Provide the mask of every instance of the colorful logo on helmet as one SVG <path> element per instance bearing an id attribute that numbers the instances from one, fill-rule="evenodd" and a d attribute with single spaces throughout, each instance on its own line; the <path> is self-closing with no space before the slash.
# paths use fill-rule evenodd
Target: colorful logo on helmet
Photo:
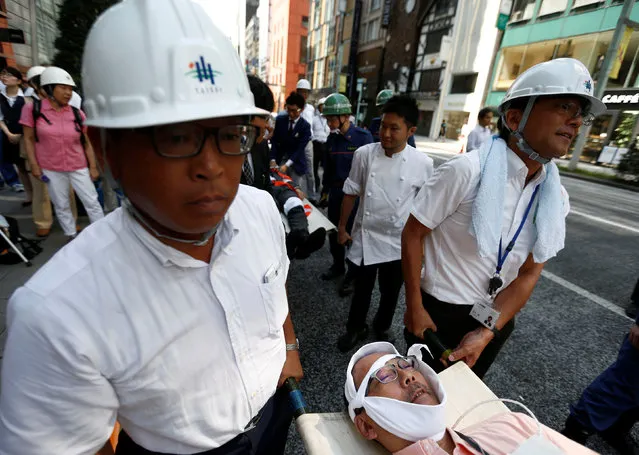
<path id="1" fill-rule="evenodd" d="M 591 80 L 586 80 L 584 83 L 586 90 L 590 92 L 592 89 L 592 84 Z"/>
<path id="2" fill-rule="evenodd" d="M 201 83 L 208 81 L 210 81 L 211 85 L 215 85 L 215 77 L 220 76 L 222 73 L 219 71 L 213 70 L 211 64 L 206 62 L 203 56 L 200 56 L 199 61 L 194 61 L 189 63 L 189 71 L 186 72 L 185 75 L 191 78 L 196 79 Z"/>

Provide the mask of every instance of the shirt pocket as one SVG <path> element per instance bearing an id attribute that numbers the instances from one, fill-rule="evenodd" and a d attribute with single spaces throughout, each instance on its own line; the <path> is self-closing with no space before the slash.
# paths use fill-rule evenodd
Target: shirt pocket
<path id="1" fill-rule="evenodd" d="M 282 330 L 282 327 L 289 311 L 286 290 L 286 275 L 284 272 L 284 265 L 280 263 L 277 266 L 278 273 L 276 277 L 269 282 L 260 284 L 260 292 L 262 297 L 268 325 L 269 335 L 274 336 L 278 336 Z"/>

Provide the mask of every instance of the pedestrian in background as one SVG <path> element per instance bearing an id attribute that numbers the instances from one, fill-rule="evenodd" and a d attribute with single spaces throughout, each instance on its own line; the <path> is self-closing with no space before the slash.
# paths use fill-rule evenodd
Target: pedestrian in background
<path id="1" fill-rule="evenodd" d="M 314 113 L 312 126 L 313 132 L 313 165 L 314 187 L 315 195 L 319 194 L 320 191 L 321 181 L 319 174 L 319 166 L 322 162 L 324 156 L 326 152 L 326 142 L 330 131 L 326 119 L 322 114 L 326 97 L 319 100 Z"/>
<path id="2" fill-rule="evenodd" d="M 478 122 L 474 129 L 469 133 L 467 143 L 466 151 L 469 152 L 476 149 L 479 149 L 484 142 L 490 139 L 492 135 L 492 131 L 491 127 L 493 118 L 493 113 L 492 109 L 485 107 L 480 110 L 478 116 Z"/>
<path id="3" fill-rule="evenodd" d="M 314 204 L 317 204 L 317 192 L 315 188 L 314 148 L 313 147 L 313 142 L 315 138 L 314 124 L 315 108 L 308 101 L 309 96 L 312 88 L 309 81 L 305 79 L 300 79 L 297 83 L 296 92 L 302 96 L 305 103 L 301 115 L 310 125 L 311 137 L 311 141 L 308 142 L 305 148 L 305 153 L 308 165 L 307 172 L 304 177 L 305 181 L 304 187 L 306 191 L 309 201 Z"/>
<path id="4" fill-rule="evenodd" d="M 343 187 L 350 173 L 355 151 L 360 147 L 373 142 L 372 135 L 367 131 L 355 126 L 351 121 L 352 106 L 347 97 L 339 93 L 332 94 L 326 99 L 323 114 L 331 131 L 332 131 L 327 140 L 327 151 L 324 162 L 323 188 L 322 193 L 328 195 L 328 219 L 337 226 L 340 222 L 342 202 L 344 197 Z M 353 292 L 353 283 L 354 275 L 351 265 L 347 274 L 346 259 L 346 247 L 338 242 L 338 236 L 337 232 L 330 232 L 329 237 L 330 252 L 333 262 L 329 270 L 321 275 L 321 279 L 327 281 L 336 279 L 346 274 L 339 288 L 339 294 L 343 297 L 349 295 Z M 346 233 L 350 233 L 353 225 L 354 217 L 353 214 L 345 224 Z"/>
<path id="5" fill-rule="evenodd" d="M 521 74 L 512 85 L 499 108 L 502 122 L 500 136 L 484 143 L 480 149 L 460 155 L 439 166 L 418 196 L 402 236 L 402 258 L 406 292 L 405 336 L 408 346 L 421 342 L 427 328 L 437 332 L 442 342 L 455 351 L 446 359 L 429 359 L 433 369 L 441 370 L 448 361 L 465 361 L 480 378 L 485 374 L 514 328 L 514 316 L 524 307 L 538 280 L 545 263 L 563 249 L 565 238 L 565 218 L 569 211 L 568 195 L 561 184 L 557 167 L 551 160 L 565 155 L 583 123 L 587 123 L 605 110 L 605 105 L 592 95 L 592 80 L 586 67 L 579 60 L 562 58 L 539 64 Z"/>
<path id="6" fill-rule="evenodd" d="M 354 291 L 345 333 L 338 340 L 339 351 L 346 352 L 368 336 L 367 316 L 375 283 L 378 280 L 381 296 L 378 310 L 373 322 L 374 340 L 394 342 L 394 338 L 389 333 L 403 280 L 401 265 L 401 234 L 417 194 L 433 172 L 433 160 L 406 143 L 408 139 L 414 134 L 419 115 L 416 100 L 402 95 L 390 98 L 384 105 L 379 135 L 381 141 L 363 146 L 356 150 L 349 176 L 343 186 L 344 195 L 338 229 L 338 240 L 341 246 L 353 241 L 347 257 L 352 264 L 355 278 Z M 359 204 L 352 231 L 352 239 L 346 227 L 359 197 Z"/>
<path id="7" fill-rule="evenodd" d="M 447 124 L 445 119 L 441 122 L 438 138 L 438 140 L 446 141 Z"/>
<path id="8" fill-rule="evenodd" d="M 18 171 L 19 181 L 16 181 L 11 185 L 15 192 L 23 192 L 26 188 L 27 199 L 23 204 L 24 207 L 31 205 L 32 201 L 32 186 L 31 186 L 24 160 L 20 155 L 20 145 L 23 135 L 23 130 L 20 120 L 22 110 L 25 104 L 24 94 L 21 87 L 22 81 L 22 74 L 17 68 L 11 67 L 7 67 L 2 72 L 2 80 L 5 85 L 5 90 L 1 92 L 0 101 L 0 128 L 3 132 L 2 141 L 2 158 L 3 164 L 7 166 L 16 167 Z"/>
<path id="9" fill-rule="evenodd" d="M 41 74 L 41 85 L 48 98 L 41 100 L 40 113 L 34 120 L 34 104 L 27 105 L 22 112 L 21 123 L 24 127 L 27 153 L 32 174 L 36 179 L 46 179 L 50 196 L 55 209 L 57 218 L 65 234 L 70 240 L 76 236 L 76 224 L 69 201 L 69 187 L 72 186 L 83 204 L 91 222 L 95 222 L 104 216 L 93 181 L 100 177 L 91 143 L 86 134 L 85 113 L 69 106 L 75 84 L 68 72 L 56 67 L 49 67 Z"/>

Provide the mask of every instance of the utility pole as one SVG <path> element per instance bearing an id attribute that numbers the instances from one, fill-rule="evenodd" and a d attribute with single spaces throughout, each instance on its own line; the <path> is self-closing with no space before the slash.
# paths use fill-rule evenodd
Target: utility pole
<path id="1" fill-rule="evenodd" d="M 610 44 L 608 48 L 601 68 L 600 69 L 594 91 L 594 97 L 601 99 L 605 90 L 610 72 L 618 50 L 624 32 L 629 23 L 629 17 L 633 6 L 636 0 L 625 0 L 619 19 Z M 568 167 L 571 170 L 575 170 L 577 166 L 588 136 L 591 129 L 591 125 L 581 128 Z"/>
<path id="2" fill-rule="evenodd" d="M 39 64 L 38 37 L 37 32 L 37 21 L 36 4 L 36 0 L 29 0 L 30 27 L 31 40 L 31 44 L 32 66 L 35 66 Z"/>

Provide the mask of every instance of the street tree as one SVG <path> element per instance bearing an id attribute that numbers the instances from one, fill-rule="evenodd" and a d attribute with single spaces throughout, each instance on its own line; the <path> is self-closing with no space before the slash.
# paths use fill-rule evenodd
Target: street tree
<path id="1" fill-rule="evenodd" d="M 81 63 L 85 40 L 92 25 L 101 13 L 118 1 L 116 0 L 64 0 L 60 8 L 58 22 L 59 35 L 55 42 L 57 52 L 53 60 L 53 65 L 63 68 L 70 73 L 78 87 L 81 87 Z"/>

